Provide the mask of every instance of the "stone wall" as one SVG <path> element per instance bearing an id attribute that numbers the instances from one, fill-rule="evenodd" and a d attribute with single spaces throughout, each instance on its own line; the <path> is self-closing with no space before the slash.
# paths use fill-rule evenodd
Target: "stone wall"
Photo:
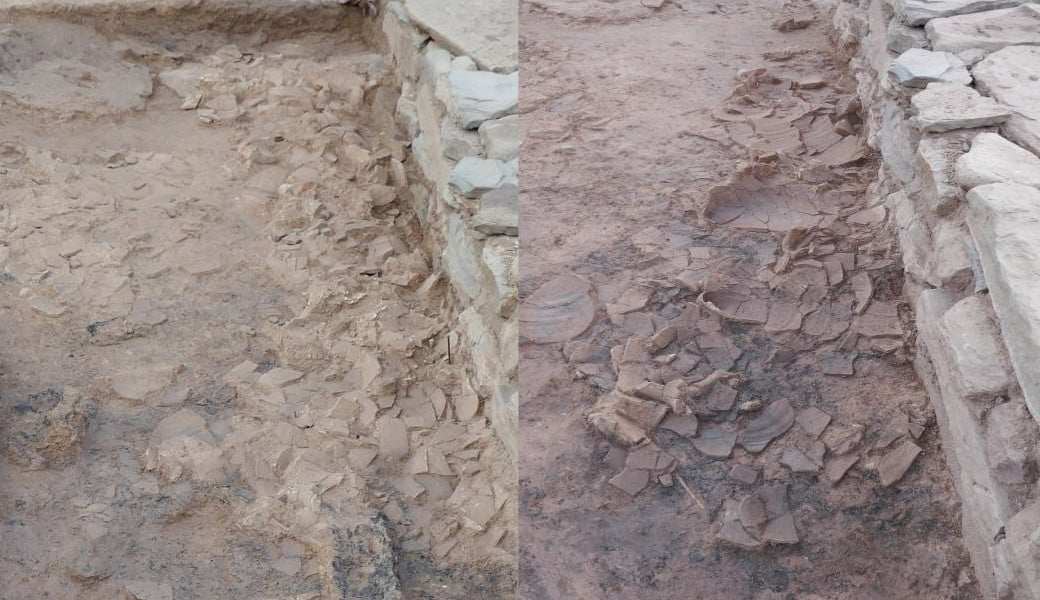
<path id="1" fill-rule="evenodd" d="M 384 8 L 382 22 L 401 91 L 396 114 L 412 140 L 412 154 L 423 177 L 411 185 L 420 218 L 437 255 L 442 273 L 454 290 L 459 306 L 455 343 L 456 360 L 465 360 L 470 365 L 472 380 L 499 435 L 515 458 L 517 447 L 517 362 L 518 192 L 517 181 L 519 138 L 517 109 L 519 92 L 517 48 L 518 24 L 516 0 L 490 0 L 479 3 L 451 0 L 405 0 L 389 2 Z"/>
<path id="2" fill-rule="evenodd" d="M 1011 0 L 853 0 L 836 4 L 833 25 L 838 43 L 852 58 L 870 142 L 882 157 L 876 189 L 900 238 L 906 277 L 905 293 L 916 314 L 918 349 L 915 364 L 934 405 L 944 446 L 962 503 L 962 530 L 983 594 L 988 599 L 1040 599 L 1040 494 L 1037 490 L 1037 445 L 1040 414 L 1040 90 L 1040 4 Z"/>

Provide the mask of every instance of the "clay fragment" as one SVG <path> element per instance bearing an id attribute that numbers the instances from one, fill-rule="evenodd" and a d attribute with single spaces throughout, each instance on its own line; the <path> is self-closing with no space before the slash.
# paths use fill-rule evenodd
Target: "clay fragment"
<path id="1" fill-rule="evenodd" d="M 696 436 L 698 429 L 699 422 L 695 415 L 678 415 L 673 413 L 665 417 L 658 427 L 661 429 L 672 431 L 680 435 L 691 437 Z"/>
<path id="2" fill-rule="evenodd" d="M 782 399 L 773 402 L 768 406 L 754 419 L 750 421 L 745 429 L 740 433 L 739 440 L 742 447 L 753 453 L 761 452 L 774 439 L 785 433 L 793 424 L 795 420 L 794 410 L 786 399 Z"/>
<path id="3" fill-rule="evenodd" d="M 800 412 L 796 417 L 796 420 L 803 429 L 813 437 L 818 437 L 824 430 L 831 421 L 831 416 L 818 408 L 814 407 L 810 407 Z"/>
<path id="4" fill-rule="evenodd" d="M 592 287 L 587 281 L 574 275 L 564 274 L 551 280 L 536 290 L 519 309 L 520 330 L 521 335 L 535 343 L 549 343 L 566 341 L 583 333 L 591 324 L 595 316 L 595 304 L 591 296 Z"/>
<path id="5" fill-rule="evenodd" d="M 753 484 L 758 480 L 759 470 L 742 464 L 737 464 L 730 470 L 729 475 L 730 479 L 749 485 Z"/>
<path id="6" fill-rule="evenodd" d="M 735 433 L 716 428 L 704 428 L 697 437 L 692 440 L 694 447 L 704 455 L 716 458 L 728 458 L 731 454 L 735 445 L 737 437 Z"/>
<path id="7" fill-rule="evenodd" d="M 792 448 L 785 451 L 780 461 L 784 465 L 791 469 L 795 473 L 819 473 L 819 466 L 815 463 L 800 450 Z"/>
<path id="8" fill-rule="evenodd" d="M 647 486 L 649 482 L 649 472 L 645 470 L 631 469 L 627 468 L 608 480 L 611 485 L 623 491 L 631 496 L 635 496 Z"/>
<path id="9" fill-rule="evenodd" d="M 886 486 L 890 486 L 898 482 L 902 478 L 912 465 L 916 458 L 923 450 L 911 441 L 907 441 L 887 454 L 881 461 L 878 466 L 879 475 L 882 485 Z"/>
<path id="10" fill-rule="evenodd" d="M 852 466 L 861 459 L 858 455 L 851 454 L 849 455 L 836 457 L 827 462 L 825 469 L 825 473 L 828 479 L 833 483 L 837 483 L 841 481 Z"/>

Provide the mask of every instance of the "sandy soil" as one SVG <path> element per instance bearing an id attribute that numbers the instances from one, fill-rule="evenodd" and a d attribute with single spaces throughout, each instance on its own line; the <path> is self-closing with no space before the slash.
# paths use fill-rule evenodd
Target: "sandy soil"
<path id="1" fill-rule="evenodd" d="M 428 598 L 498 597 L 515 589 L 515 475 L 458 363 L 448 364 L 445 339 L 454 308 L 443 283 L 433 276 L 406 182 L 416 175 L 403 138 L 390 119 L 397 96 L 380 50 L 346 28 L 332 34 L 271 28 L 280 38 L 254 32 L 231 36 L 184 25 L 136 37 L 28 17 L 0 29 L 0 130 L 0 501 L 0 599 Z"/>
<path id="2" fill-rule="evenodd" d="M 828 36 L 827 13 L 807 2 L 786 3 L 670 1 L 655 9 L 636 2 L 527 0 L 521 14 L 523 156 L 521 364 L 521 590 L 524 598 L 890 599 L 979 597 L 959 532 L 958 503 L 925 392 L 907 362 L 914 334 L 902 296 L 900 258 L 881 206 L 868 187 L 877 164 L 863 143 L 852 81 Z M 693 416 L 663 410 L 636 428 L 619 427 L 664 406 L 651 399 L 624 413 L 617 396 L 661 397 L 661 385 L 681 379 L 688 388 L 718 369 L 736 375 L 675 407 Z M 744 508 L 777 489 L 785 500 L 762 530 Z M 808 418 L 812 407 L 831 417 L 821 433 Z M 729 473 L 739 464 L 756 478 L 745 484 Z"/>

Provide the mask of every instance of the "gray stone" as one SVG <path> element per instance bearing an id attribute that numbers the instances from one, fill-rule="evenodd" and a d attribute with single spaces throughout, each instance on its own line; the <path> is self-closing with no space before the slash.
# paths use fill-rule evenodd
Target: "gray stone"
<path id="1" fill-rule="evenodd" d="M 464 157 L 453 169 L 449 178 L 449 185 L 465 198 L 475 199 L 511 181 L 506 166 L 502 161 L 477 158 L 473 157 Z"/>
<path id="2" fill-rule="evenodd" d="M 976 187 L 968 193 L 967 221 L 978 250 L 994 307 L 1012 365 L 1032 414 L 1040 419 L 1040 370 L 1035 367 L 1040 351 L 1040 235 L 1040 190 L 1016 184 L 995 183 Z"/>
<path id="3" fill-rule="evenodd" d="M 472 219 L 473 226 L 476 230 L 489 235 L 504 235 L 517 236 L 519 223 L 518 206 L 519 191 L 517 186 L 512 184 L 505 184 L 497 189 L 483 194 L 480 199 L 480 207 Z"/>
<path id="4" fill-rule="evenodd" d="M 883 159 L 895 176 L 904 183 L 912 181 L 915 175 L 913 137 L 911 130 L 904 116 L 902 108 L 895 101 L 885 101 L 884 109 L 878 143 Z"/>
<path id="5" fill-rule="evenodd" d="M 451 159 L 458 161 L 468 156 L 479 157 L 484 154 L 484 148 L 481 142 L 481 137 L 475 132 L 471 130 L 465 130 L 461 128 L 451 120 L 445 120 L 441 129 L 441 141 L 443 155 Z"/>
<path id="6" fill-rule="evenodd" d="M 921 139 L 916 156 L 917 172 L 921 182 L 921 193 L 928 207 L 940 216 L 950 214 L 961 202 L 963 192 L 955 181 L 955 165 L 958 158 L 963 154 L 965 141 L 962 136 L 949 134 L 940 136 L 927 136 Z"/>
<path id="7" fill-rule="evenodd" d="M 1007 523 L 1006 528 L 1007 536 L 1002 546 L 1008 557 L 1006 562 L 1014 565 L 1016 593 L 1016 598 L 1040 598 L 1040 563 L 1035 559 L 1039 544 L 1035 537 L 1040 530 L 1040 503 L 1033 503 L 1017 513 Z"/>
<path id="8" fill-rule="evenodd" d="M 418 79 L 420 71 L 421 52 L 429 37 L 416 29 L 410 21 L 406 11 L 398 1 L 390 1 L 385 8 L 382 29 L 396 64 L 396 69 L 402 81 L 414 81 Z"/>
<path id="9" fill-rule="evenodd" d="M 928 289 L 920 293 L 915 307 L 917 324 L 922 350 L 915 360 L 915 367 L 927 390 L 934 408 L 945 452 L 962 505 L 962 533 L 983 590 L 992 590 L 1001 575 L 994 572 L 1003 568 L 992 552 L 992 541 L 1010 515 L 1006 491 L 997 483 L 988 465 L 982 428 L 974 416 L 975 407 L 959 395 L 953 384 L 955 378 L 944 346 L 939 337 L 938 325 L 943 315 L 954 303 L 954 298 L 946 291 L 939 289 Z M 986 597 L 997 597 L 995 593 Z"/>
<path id="10" fill-rule="evenodd" d="M 451 62 L 451 70 L 470 71 L 475 71 L 480 70 L 478 66 L 469 56 L 455 56 Z"/>
<path id="11" fill-rule="evenodd" d="M 916 27 L 910 27 L 894 19 L 887 25 L 887 32 L 886 47 L 891 53 L 900 54 L 911 48 L 922 48 L 928 46 L 928 41 L 923 30 Z"/>
<path id="12" fill-rule="evenodd" d="M 934 277 L 930 281 L 934 286 L 952 290 L 966 290 L 971 286 L 973 279 L 973 273 L 971 261 L 968 252 L 968 248 L 972 243 L 965 227 L 948 219 L 941 219 L 936 225 L 933 233 L 934 241 L 934 252 L 932 256 L 932 269 Z"/>
<path id="13" fill-rule="evenodd" d="M 975 48 L 973 48 L 954 53 L 969 69 L 979 62 L 988 54 L 983 50 Z"/>
<path id="14" fill-rule="evenodd" d="M 888 72 L 900 85 L 911 87 L 923 87 L 932 82 L 952 83 L 968 85 L 972 83 L 972 78 L 962 61 L 951 53 L 931 51 L 919 48 L 910 48 L 891 61 Z"/>
<path id="15" fill-rule="evenodd" d="M 1015 183 L 1040 188 L 1040 158 L 995 133 L 980 133 L 973 139 L 970 151 L 956 161 L 956 174 L 959 183 L 965 190 L 990 183 Z"/>
<path id="16" fill-rule="evenodd" d="M 1018 7 L 932 20 L 926 25 L 925 29 L 934 50 L 953 52 L 959 52 L 971 49 L 993 52 L 1012 45 L 1040 45 L 1040 6 L 1026 4 Z"/>
<path id="17" fill-rule="evenodd" d="M 1001 362 L 1000 342 L 984 301 L 981 297 L 972 295 L 962 300 L 949 309 L 943 316 L 938 325 L 939 336 L 951 361 L 955 383 L 964 397 L 973 400 L 989 400 L 1006 392 L 1009 382 L 1009 378 Z"/>
<path id="18" fill-rule="evenodd" d="M 515 309 L 517 301 L 518 263 L 518 241 L 514 238 L 497 237 L 486 242 L 482 254 L 482 261 L 490 276 L 492 285 L 486 286 L 486 291 L 495 314 L 503 318 L 509 318 Z"/>
<path id="19" fill-rule="evenodd" d="M 1037 427 L 1023 402 L 1013 399 L 995 406 L 989 411 L 986 421 L 986 440 L 987 454 L 996 479 L 1004 484 L 1017 485 L 1031 483 L 1036 480 L 1036 457 L 1034 451 L 1037 438 Z"/>
<path id="20" fill-rule="evenodd" d="M 932 83 L 911 98 L 912 121 L 922 132 L 942 132 L 965 128 L 974 128 L 1002 124 L 1012 113 L 992 99 L 983 96 L 973 89 L 963 85 L 943 83 Z"/>
<path id="21" fill-rule="evenodd" d="M 921 26 L 933 19 L 992 10 L 1020 5 L 1031 0 L 898 0 L 898 9 L 904 20 L 910 26 Z"/>
<path id="22" fill-rule="evenodd" d="M 973 70 L 978 88 L 1011 110 L 1011 114 L 1002 131 L 1008 138 L 1040 156 L 1040 75 L 1040 46 L 1017 46 L 1002 49 L 992 54 L 978 64 Z"/>
<path id="23" fill-rule="evenodd" d="M 518 445 L 517 441 L 518 423 L 518 389 L 516 385 L 497 385 L 490 404 L 491 421 L 496 431 L 503 441 L 505 446 L 510 451 L 514 462 L 517 458 Z"/>
<path id="24" fill-rule="evenodd" d="M 459 125 L 465 129 L 475 129 L 485 121 L 499 118 L 516 113 L 519 97 L 519 79 L 517 73 L 504 75 L 483 71 L 451 71 L 448 75 L 451 87 L 452 106 Z"/>
<path id="25" fill-rule="evenodd" d="M 454 211 L 450 211 L 447 220 L 447 237 L 443 254 L 443 260 L 448 275 L 455 289 L 466 299 L 472 300 L 479 296 L 481 288 L 481 267 L 480 250 L 464 222 Z"/>
<path id="26" fill-rule="evenodd" d="M 454 53 L 470 57 L 482 69 L 501 72 L 515 71 L 518 67 L 518 0 L 483 0 L 479 2 L 464 0 L 404 0 L 408 13 L 418 26 L 429 32 L 432 37 Z"/>
<path id="27" fill-rule="evenodd" d="M 520 141 L 519 134 L 519 115 L 511 115 L 498 119 L 486 121 L 479 126 L 479 135 L 485 149 L 487 158 L 508 161 L 518 158 Z"/>

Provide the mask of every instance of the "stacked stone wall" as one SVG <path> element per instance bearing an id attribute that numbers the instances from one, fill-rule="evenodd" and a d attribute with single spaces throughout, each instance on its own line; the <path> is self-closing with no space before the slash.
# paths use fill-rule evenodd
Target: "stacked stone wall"
<path id="1" fill-rule="evenodd" d="M 1013 0 L 856 0 L 836 4 L 833 21 L 835 38 L 851 58 L 871 144 L 882 158 L 875 191 L 883 197 L 902 246 L 906 296 L 916 312 L 918 351 L 915 364 L 934 405 L 944 446 L 962 503 L 963 535 L 986 599 L 1040 599 L 1040 493 L 1036 490 L 1040 409 L 1040 4 Z"/>
<path id="2" fill-rule="evenodd" d="M 411 184 L 418 211 L 444 277 L 452 287 L 459 306 L 455 340 L 458 360 L 468 361 L 472 381 L 498 434 L 515 458 L 517 445 L 517 372 L 518 184 L 519 118 L 517 114 L 519 83 L 517 52 L 517 5 L 515 0 L 491 0 L 478 4 L 456 0 L 404 0 L 390 2 L 383 7 L 383 28 L 401 91 L 396 114 L 411 140 L 411 150 L 422 177 Z"/>

